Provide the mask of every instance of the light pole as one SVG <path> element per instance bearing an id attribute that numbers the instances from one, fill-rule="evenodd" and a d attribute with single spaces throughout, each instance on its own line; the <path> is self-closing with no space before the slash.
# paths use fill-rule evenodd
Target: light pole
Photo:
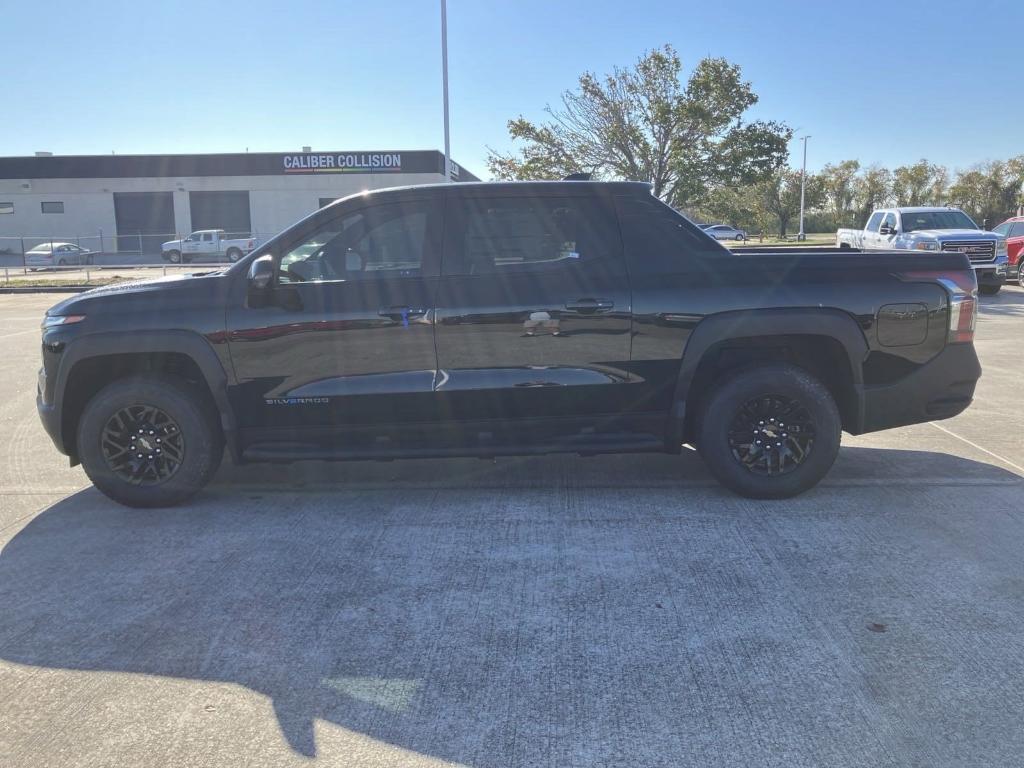
<path id="1" fill-rule="evenodd" d="M 798 237 L 798 241 L 805 241 L 806 237 L 804 229 L 805 197 L 806 173 L 807 147 L 807 140 L 812 136 L 806 135 L 801 139 L 803 142 L 803 163 L 801 176 L 800 220 Z"/>
<path id="2" fill-rule="evenodd" d="M 444 170 L 445 182 L 451 182 L 451 172 L 449 126 L 448 66 L 447 41 L 447 23 L 446 0 L 441 0 L 441 36 L 442 58 L 443 101 L 444 143 Z"/>

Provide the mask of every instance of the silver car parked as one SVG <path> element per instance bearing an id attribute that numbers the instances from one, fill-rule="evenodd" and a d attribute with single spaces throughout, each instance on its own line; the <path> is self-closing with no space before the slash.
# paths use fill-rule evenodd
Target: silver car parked
<path id="1" fill-rule="evenodd" d="M 717 240 L 730 240 L 743 241 L 748 239 L 747 232 L 728 225 L 720 224 L 704 225 L 701 227 L 705 233 Z"/>
<path id="2" fill-rule="evenodd" d="M 58 266 L 63 266 L 91 264 L 93 260 L 93 253 L 88 250 L 74 244 L 62 242 L 48 242 L 36 246 L 25 253 L 25 266 L 35 269 Z"/>

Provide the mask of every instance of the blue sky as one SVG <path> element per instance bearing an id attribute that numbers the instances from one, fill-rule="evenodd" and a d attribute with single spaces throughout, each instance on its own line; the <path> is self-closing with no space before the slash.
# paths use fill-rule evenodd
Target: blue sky
<path id="1" fill-rule="evenodd" d="M 924 157 L 956 168 L 1024 153 L 1024 3 L 924 1 L 717 2 L 529 0 L 448 0 L 452 157 L 483 178 L 487 147 L 509 148 L 505 121 L 520 114 L 534 119 L 587 69 L 600 73 L 631 63 L 646 49 L 671 42 L 689 66 L 708 54 L 739 63 L 761 98 L 750 117 L 782 120 L 810 135 L 809 168 L 848 158 L 894 166 Z M 48 150 L 61 154 L 262 151 L 285 151 L 307 145 L 323 150 L 441 148 L 439 0 L 176 2 L 7 2 L 4 12 L 4 118 L 0 122 L 0 156 Z M 797 165 L 799 150 L 794 141 L 791 160 Z"/>

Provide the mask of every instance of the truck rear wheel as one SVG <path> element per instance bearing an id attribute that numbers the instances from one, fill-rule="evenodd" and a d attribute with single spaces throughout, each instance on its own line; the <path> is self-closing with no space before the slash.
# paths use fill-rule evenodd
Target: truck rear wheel
<path id="1" fill-rule="evenodd" d="M 223 440 L 215 410 L 183 381 L 171 377 L 140 375 L 115 381 L 105 387 L 90 400 L 82 413 L 77 436 L 78 455 L 89 478 L 98 489 L 113 500 L 130 507 L 162 507 L 177 504 L 193 496 L 210 480 L 220 463 L 223 452 Z"/>
<path id="2" fill-rule="evenodd" d="M 237 248 L 230 248 L 226 253 L 228 260 L 233 263 L 236 262 L 241 258 L 242 254 L 241 250 Z"/>
<path id="3" fill-rule="evenodd" d="M 785 363 L 770 363 L 739 371 L 718 386 L 707 403 L 699 429 L 698 449 L 709 470 L 723 485 L 742 496 L 766 499 L 789 498 L 810 489 L 822 479 L 834 463 L 840 445 L 841 421 L 836 404 L 826 387 L 804 369 Z"/>

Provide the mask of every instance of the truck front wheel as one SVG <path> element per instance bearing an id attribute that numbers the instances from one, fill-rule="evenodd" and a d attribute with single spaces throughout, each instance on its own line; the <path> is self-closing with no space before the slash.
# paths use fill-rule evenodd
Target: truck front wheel
<path id="1" fill-rule="evenodd" d="M 114 381 L 99 391 L 84 408 L 77 433 L 77 449 L 85 472 L 99 490 L 113 500 L 130 507 L 161 507 L 177 504 L 193 496 L 210 480 L 220 463 L 223 452 L 223 440 L 215 410 L 185 382 L 172 377 L 152 375 L 140 375 Z"/>
<path id="2" fill-rule="evenodd" d="M 172 263 L 181 263 L 181 253 L 176 250 L 172 250 L 167 253 L 167 259 Z"/>
<path id="3" fill-rule="evenodd" d="M 837 407 L 827 388 L 806 370 L 787 363 L 771 363 L 741 370 L 722 382 L 708 401 L 701 420 L 698 447 L 705 464 L 718 481 L 734 492 L 750 498 L 777 499 L 795 496 L 811 488 L 822 479 L 834 463 L 840 445 L 841 421 Z"/>

